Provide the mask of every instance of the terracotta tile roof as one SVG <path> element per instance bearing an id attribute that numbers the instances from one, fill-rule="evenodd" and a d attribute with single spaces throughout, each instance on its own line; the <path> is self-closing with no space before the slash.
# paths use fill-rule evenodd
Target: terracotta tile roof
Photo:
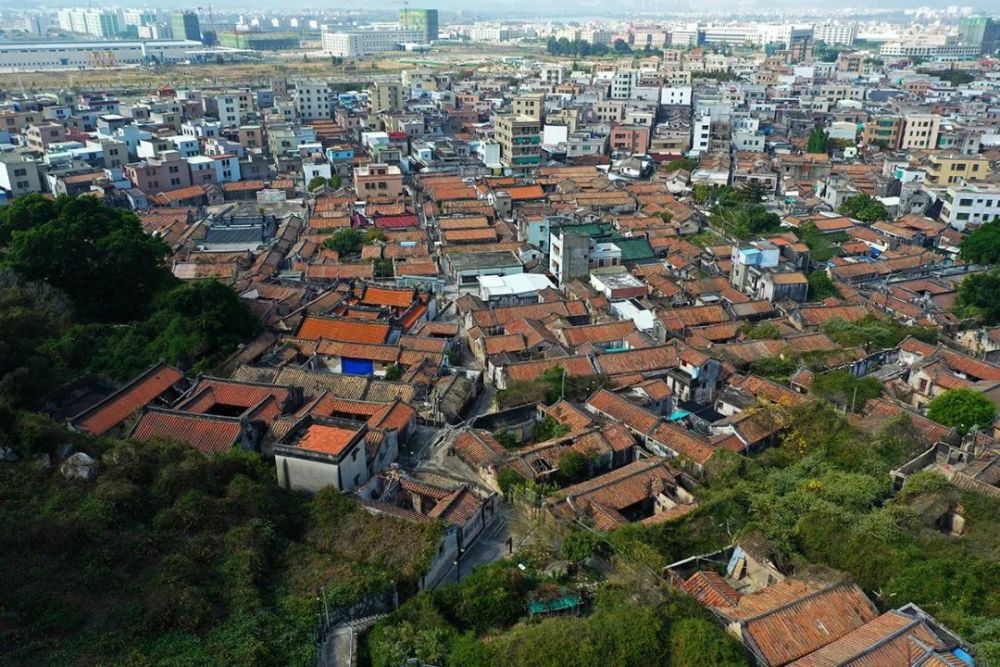
<path id="1" fill-rule="evenodd" d="M 329 280 L 357 278 L 374 279 L 374 263 L 355 264 L 339 263 L 336 264 L 310 264 L 306 266 L 305 275 L 307 280 L 323 281 Z"/>
<path id="2" fill-rule="evenodd" d="M 879 428 L 902 415 L 909 417 L 914 428 L 925 444 L 932 445 L 941 441 L 949 441 L 954 439 L 955 433 L 954 429 L 940 424 L 907 409 L 880 398 L 870 399 L 865 405 L 864 417 L 859 421 L 862 425 L 874 428 Z"/>
<path id="3" fill-rule="evenodd" d="M 443 231 L 460 229 L 483 228 L 489 227 L 489 220 L 484 216 L 459 216 L 455 217 L 439 218 L 437 222 L 438 227 Z"/>
<path id="4" fill-rule="evenodd" d="M 426 352 L 443 353 L 447 345 L 447 341 L 443 338 L 438 338 L 426 336 L 405 335 L 400 337 L 398 344 L 403 350 L 412 350 Z"/>
<path id="5" fill-rule="evenodd" d="M 185 400 L 176 406 L 177 411 L 206 414 L 218 406 L 230 406 L 247 410 L 258 406 L 268 398 L 272 398 L 278 407 L 288 402 L 292 394 L 291 388 L 272 384 L 238 381 L 229 379 L 207 377 L 201 379 Z"/>
<path id="6" fill-rule="evenodd" d="M 723 306 L 716 304 L 709 305 L 669 309 L 658 317 L 670 328 L 678 331 L 684 328 L 714 324 L 728 321 L 730 319 Z"/>
<path id="7" fill-rule="evenodd" d="M 783 665 L 809 654 L 844 636 L 876 618 L 875 607 L 856 585 L 843 583 L 826 584 L 795 579 L 785 579 L 752 594 L 741 596 L 736 604 L 710 605 L 713 610 L 731 623 L 738 623 L 743 637 L 768 665 Z"/>
<path id="8" fill-rule="evenodd" d="M 407 403 L 399 399 L 392 403 L 385 405 L 379 412 L 373 415 L 368 424 L 374 428 L 385 429 L 394 429 L 402 433 L 416 416 L 416 410 Z"/>
<path id="9" fill-rule="evenodd" d="M 642 349 L 600 354 L 595 356 L 595 363 L 602 374 L 611 375 L 628 373 L 660 371 L 676 367 L 678 363 L 678 349 L 672 345 L 662 345 Z"/>
<path id="10" fill-rule="evenodd" d="M 560 332 L 567 345 L 575 347 L 587 343 L 611 342 L 624 339 L 630 333 L 634 332 L 636 328 L 632 320 L 622 320 L 622 321 L 591 325 L 565 327 Z"/>
<path id="11" fill-rule="evenodd" d="M 203 415 L 156 408 L 151 408 L 144 413 L 130 434 L 129 438 L 140 442 L 156 439 L 183 442 L 207 454 L 222 452 L 234 445 L 240 438 L 242 430 L 241 420 L 237 418 Z"/>
<path id="12" fill-rule="evenodd" d="M 470 228 L 468 229 L 455 229 L 443 231 L 441 235 L 444 240 L 449 243 L 481 242 L 496 241 L 497 237 L 496 231 L 492 228 Z"/>
<path id="13" fill-rule="evenodd" d="M 322 340 L 317 349 L 318 354 L 331 357 L 370 360 L 388 364 L 396 361 L 400 354 L 400 347 L 395 345 L 372 344 Z"/>
<path id="14" fill-rule="evenodd" d="M 582 376 L 593 375 L 595 371 L 590 359 L 585 356 L 572 356 L 507 364 L 504 368 L 504 372 L 510 381 L 522 381 L 535 380 L 548 370 L 561 367 L 569 376 Z"/>
<path id="15" fill-rule="evenodd" d="M 766 379 L 753 375 L 749 375 L 737 386 L 752 395 L 786 407 L 807 403 L 808 398 L 789 388 Z"/>
<path id="16" fill-rule="evenodd" d="M 178 369 L 164 364 L 159 364 L 144 372 L 114 393 L 71 419 L 74 426 L 97 436 L 103 435 L 123 422 L 132 414 L 148 405 L 180 381 L 184 376 Z"/>
<path id="17" fill-rule="evenodd" d="M 485 336 L 482 341 L 486 355 L 493 355 L 508 352 L 519 352 L 527 349 L 524 336 L 521 334 L 506 334 L 494 336 Z"/>
<path id="18" fill-rule="evenodd" d="M 559 423 L 568 426 L 571 431 L 577 431 L 589 427 L 593 422 L 589 416 L 579 408 L 565 400 L 560 400 L 551 406 L 543 408 L 545 413 Z"/>
<path id="19" fill-rule="evenodd" d="M 391 306 L 399 308 L 407 308 L 413 303 L 416 297 L 413 289 L 395 289 L 380 287 L 372 285 L 366 285 L 363 290 L 363 294 L 359 295 L 359 302 L 363 304 L 387 306 Z"/>
<path id="20" fill-rule="evenodd" d="M 910 667 L 917 664 L 925 664 L 918 660 L 930 651 L 944 649 L 945 645 L 923 620 L 909 617 L 897 611 L 889 611 L 799 660 L 790 664 L 794 667 Z"/>
<path id="21" fill-rule="evenodd" d="M 728 582 L 715 572 L 709 571 L 697 571 L 684 582 L 682 588 L 704 605 L 709 606 L 732 606 L 738 603 L 739 594 Z"/>
<path id="22" fill-rule="evenodd" d="M 596 392 L 587 401 L 587 407 L 608 417 L 622 423 L 638 433 L 647 434 L 660 422 L 660 417 L 650 412 L 644 408 L 614 393 L 601 389 Z"/>
<path id="23" fill-rule="evenodd" d="M 482 505 L 482 501 L 471 491 L 463 485 L 441 500 L 428 512 L 428 516 L 435 519 L 439 519 L 449 525 L 462 526 L 476 516 Z"/>
<path id="24" fill-rule="evenodd" d="M 529 304 L 506 307 L 481 309 L 472 312 L 472 319 L 475 326 L 486 327 L 501 326 L 522 318 L 533 319 L 543 319 L 551 314 L 561 317 L 578 316 L 587 315 L 586 304 L 582 301 L 560 301 L 535 304 Z"/>
<path id="25" fill-rule="evenodd" d="M 699 465 L 704 465 L 714 454 L 712 447 L 704 440 L 692 432 L 677 425 L 662 422 L 651 434 L 652 438 L 681 456 L 690 460 Z"/>
<path id="26" fill-rule="evenodd" d="M 869 313 L 865 307 L 856 305 L 831 307 L 825 306 L 803 306 L 798 310 L 798 314 L 804 324 L 808 326 L 819 326 L 833 319 L 840 319 L 850 322 L 855 322 L 866 317 Z"/>
<path id="27" fill-rule="evenodd" d="M 553 505 L 571 501 L 574 507 L 587 511 L 593 505 L 618 510 L 627 508 L 647 498 L 653 497 L 665 487 L 675 486 L 676 480 L 666 459 L 658 457 L 651 457 L 627 465 L 584 482 L 561 489 L 547 499 L 546 504 Z"/>
<path id="28" fill-rule="evenodd" d="M 481 429 L 470 429 L 459 434 L 453 442 L 453 449 L 465 461 L 482 466 L 499 464 L 506 458 L 508 451 L 488 432 Z"/>
<path id="29" fill-rule="evenodd" d="M 307 316 L 302 322 L 297 333 L 297 337 L 311 340 L 326 339 L 337 341 L 376 344 L 384 342 L 388 336 L 390 327 L 387 323 L 358 321 Z"/>
<path id="30" fill-rule="evenodd" d="M 300 449 L 337 456 L 343 454 L 357 434 L 357 431 L 325 424 L 313 423 L 306 428 L 305 432 L 295 444 Z"/>

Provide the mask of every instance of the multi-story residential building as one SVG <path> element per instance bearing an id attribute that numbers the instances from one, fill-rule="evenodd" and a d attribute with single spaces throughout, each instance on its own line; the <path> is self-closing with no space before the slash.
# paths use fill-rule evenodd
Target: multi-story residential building
<path id="1" fill-rule="evenodd" d="M 541 127 L 538 121 L 529 117 L 521 117 L 510 114 L 495 116 L 495 139 L 500 146 L 500 158 L 502 166 L 515 172 L 524 172 L 532 170 L 539 166 L 541 159 L 540 147 L 541 141 L 540 131 Z"/>
<path id="2" fill-rule="evenodd" d="M 900 137 L 899 148 L 903 150 L 925 150 L 934 149 L 937 145 L 941 119 L 940 115 L 923 113 L 904 114 Z"/>
<path id="3" fill-rule="evenodd" d="M 839 45 L 852 46 L 857 38 L 857 23 L 822 23 L 813 26 L 813 33 L 814 39 L 818 42 L 823 42 L 830 45 Z"/>
<path id="4" fill-rule="evenodd" d="M 215 112 L 221 124 L 226 127 L 242 125 L 254 111 L 254 95 L 250 90 L 226 91 L 215 97 L 214 101 L 217 108 Z"/>
<path id="5" fill-rule="evenodd" d="M 545 99 L 545 95 L 541 93 L 534 93 L 532 94 L 520 95 L 513 97 L 512 106 L 514 115 L 520 117 L 528 117 L 540 123 L 543 119 Z"/>
<path id="6" fill-rule="evenodd" d="M 712 120 L 710 115 L 704 114 L 695 118 L 691 126 L 691 150 L 700 153 L 708 152 L 711 147 L 711 140 Z"/>
<path id="7" fill-rule="evenodd" d="M 320 81 L 298 81 L 292 94 L 298 116 L 302 121 L 331 118 L 335 98 L 328 83 Z"/>
<path id="8" fill-rule="evenodd" d="M 958 183 L 949 187 L 947 191 L 942 195 L 942 207 L 940 219 L 956 229 L 963 230 L 970 226 L 977 226 L 982 223 L 1000 220 L 1000 185 L 976 185 L 965 183 Z"/>
<path id="9" fill-rule="evenodd" d="M 395 112 L 402 110 L 404 99 L 402 85 L 398 82 L 392 82 L 374 81 L 369 91 L 372 112 L 380 112 L 384 111 Z"/>
<path id="10" fill-rule="evenodd" d="M 651 129 L 648 125 L 617 125 L 612 128 L 609 138 L 609 149 L 613 152 L 617 152 L 633 154 L 644 154 L 648 151 L 650 139 Z"/>
<path id="11" fill-rule="evenodd" d="M 939 154 L 930 156 L 925 178 L 925 182 L 931 186 L 942 186 L 954 184 L 963 181 L 976 181 L 986 178 L 990 163 L 988 159 L 969 155 Z"/>
<path id="12" fill-rule="evenodd" d="M 67 32 L 90 35 L 102 38 L 109 38 L 118 37 L 122 31 L 123 26 L 119 19 L 119 14 L 116 10 L 100 9 L 62 9 L 57 14 L 59 28 Z"/>
<path id="13" fill-rule="evenodd" d="M 27 156 L 16 153 L 0 153 L 0 188 L 8 193 L 11 198 L 26 194 L 41 191 L 42 186 L 37 163 Z"/>
<path id="14" fill-rule="evenodd" d="M 626 108 L 626 102 L 618 100 L 605 100 L 595 104 L 593 108 L 595 119 L 598 123 L 608 124 L 617 123 L 624 121 Z"/>
<path id="15" fill-rule="evenodd" d="M 191 185 L 190 165 L 176 151 L 163 151 L 158 159 L 150 158 L 142 161 L 124 165 L 125 174 L 135 187 L 148 194 L 153 194 L 187 187 Z"/>
<path id="16" fill-rule="evenodd" d="M 61 142 L 66 140 L 66 126 L 60 123 L 42 123 L 37 125 L 33 125 L 28 128 L 24 135 L 27 147 L 31 150 L 41 152 L 45 152 L 51 144 Z"/>
<path id="17" fill-rule="evenodd" d="M 866 146 L 880 146 L 884 148 L 894 149 L 899 146 L 901 130 L 903 125 L 902 119 L 898 116 L 874 116 L 865 123 L 862 135 L 862 143 Z"/>
<path id="18" fill-rule="evenodd" d="M 629 69 L 619 69 L 615 73 L 611 83 L 611 95 L 612 99 L 628 99 L 632 97 L 633 89 L 638 85 L 639 75 L 639 70 Z"/>
<path id="19" fill-rule="evenodd" d="M 401 170 L 395 166 L 377 163 L 370 163 L 356 168 L 354 172 L 354 188 L 359 198 L 379 197 L 396 198 L 402 196 L 403 187 Z"/>

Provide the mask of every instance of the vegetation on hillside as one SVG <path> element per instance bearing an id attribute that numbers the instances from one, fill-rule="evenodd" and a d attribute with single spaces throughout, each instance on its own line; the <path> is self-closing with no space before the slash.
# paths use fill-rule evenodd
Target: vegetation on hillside
<path id="1" fill-rule="evenodd" d="M 35 415 L 8 412 L 4 432 L 22 461 L 0 464 L 0 565 L 9 574 L 3 593 L 4 624 L 0 624 L 0 663 L 39 665 L 242 665 L 315 665 L 316 589 L 326 587 L 329 604 L 352 601 L 365 592 L 380 590 L 396 582 L 403 591 L 412 590 L 437 546 L 438 523 L 415 525 L 369 514 L 331 487 L 311 499 L 277 489 L 273 466 L 251 453 L 235 451 L 210 458 L 185 445 L 83 439 Z M 101 462 L 95 482 L 67 480 L 57 469 L 35 464 L 37 454 L 55 457 L 57 445 L 68 442 Z"/>
<path id="2" fill-rule="evenodd" d="M 106 206 L 90 196 L 47 198 L 28 194 L 0 211 L 0 349 L 9 352 L 0 356 L 0 396 L 17 405 L 29 405 L 54 387 L 86 372 L 96 372 L 117 380 L 128 379 L 160 360 L 198 372 L 210 370 L 262 329 L 260 323 L 234 291 L 216 281 L 182 282 L 174 277 L 165 263 L 169 249 L 161 239 L 145 234 L 135 214 Z"/>

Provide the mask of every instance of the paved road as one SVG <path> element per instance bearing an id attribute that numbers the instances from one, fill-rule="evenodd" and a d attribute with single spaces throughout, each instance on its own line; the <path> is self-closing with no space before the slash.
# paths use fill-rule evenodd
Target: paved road
<path id="1" fill-rule="evenodd" d="M 510 536 L 508 518 L 509 508 L 504 510 L 502 505 L 500 512 L 484 532 L 463 555 L 459 568 L 450 567 L 433 588 L 457 583 L 459 573 L 463 579 L 471 572 L 474 567 L 491 563 L 503 557 L 508 552 L 507 541 Z"/>

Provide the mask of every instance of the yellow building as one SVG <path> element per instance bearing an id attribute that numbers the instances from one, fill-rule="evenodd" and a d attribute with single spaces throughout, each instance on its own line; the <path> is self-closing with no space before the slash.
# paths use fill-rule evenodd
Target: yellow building
<path id="1" fill-rule="evenodd" d="M 943 186 L 959 182 L 960 180 L 969 181 L 983 180 L 989 171 L 989 160 L 972 155 L 948 154 L 930 155 L 925 181 L 928 185 Z"/>

